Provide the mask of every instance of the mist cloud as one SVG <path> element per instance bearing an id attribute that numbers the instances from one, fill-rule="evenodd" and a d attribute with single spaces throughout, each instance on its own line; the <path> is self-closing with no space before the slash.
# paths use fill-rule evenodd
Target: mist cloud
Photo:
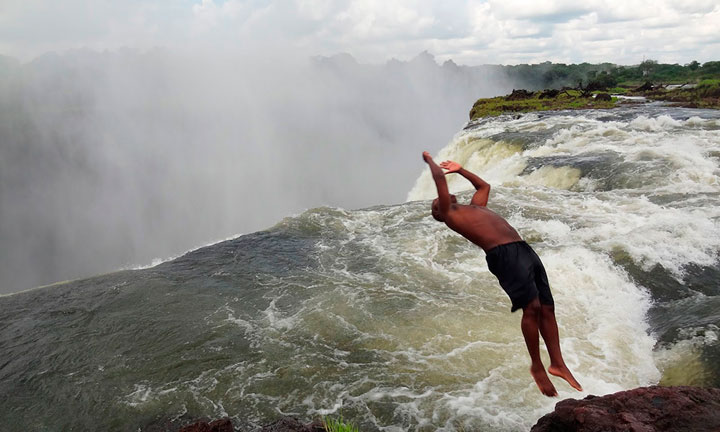
<path id="1" fill-rule="evenodd" d="M 422 166 L 420 151 L 442 148 L 465 123 L 468 110 L 475 98 L 507 92 L 511 86 L 489 70 L 460 68 L 452 64 L 440 66 L 426 53 L 411 61 L 374 65 L 359 64 L 349 54 L 326 58 L 263 57 L 157 49 L 146 52 L 123 50 L 115 52 L 78 51 L 62 55 L 48 54 L 24 65 L 6 58 L 0 64 L 0 244 L 0 287 L 5 292 L 135 265 L 172 256 L 218 239 L 269 227 L 282 218 L 322 204 L 350 208 L 402 202 Z"/>
<path id="2" fill-rule="evenodd" d="M 720 43 L 717 34 L 720 6 L 712 2 L 264 0 L 139 1 L 80 1 L 6 0 L 0 4 L 0 292 L 147 263 L 218 239 L 271 226 L 283 216 L 321 205 L 360 207 L 403 200 L 421 165 L 418 150 L 440 149 L 462 125 L 475 98 L 509 92 L 513 86 L 487 68 L 459 68 L 453 62 L 442 65 L 420 51 L 430 50 L 441 64 L 450 58 L 461 64 L 544 62 L 544 61 L 638 63 L 643 57 L 663 62 L 716 61 Z"/>

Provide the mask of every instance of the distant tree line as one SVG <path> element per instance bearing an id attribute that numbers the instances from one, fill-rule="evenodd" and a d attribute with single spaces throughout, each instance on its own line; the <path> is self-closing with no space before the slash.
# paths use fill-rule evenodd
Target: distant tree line
<path id="1" fill-rule="evenodd" d="M 588 87 L 600 89 L 621 86 L 631 87 L 640 85 L 645 82 L 669 84 L 695 83 L 705 79 L 720 79 L 720 61 L 712 61 L 701 64 L 697 61 L 693 61 L 685 65 L 673 64 L 661 64 L 654 60 L 645 60 L 638 65 L 628 66 L 620 66 L 609 63 L 593 64 L 586 63 L 574 64 L 567 64 L 546 62 L 538 64 L 524 64 L 508 66 L 501 66 L 509 77 L 516 82 L 523 83 L 529 90 L 536 90 L 550 88 L 559 89 L 565 87 Z"/>

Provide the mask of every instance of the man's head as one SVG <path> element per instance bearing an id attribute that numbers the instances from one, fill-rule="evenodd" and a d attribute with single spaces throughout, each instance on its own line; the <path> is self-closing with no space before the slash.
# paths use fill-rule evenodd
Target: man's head
<path id="1" fill-rule="evenodd" d="M 444 219 L 440 212 L 439 203 L 439 198 L 437 198 L 433 200 L 431 207 L 431 211 L 433 218 L 440 222 L 444 222 Z M 457 203 L 457 200 L 455 195 L 451 194 L 450 199 L 451 203 Z"/>

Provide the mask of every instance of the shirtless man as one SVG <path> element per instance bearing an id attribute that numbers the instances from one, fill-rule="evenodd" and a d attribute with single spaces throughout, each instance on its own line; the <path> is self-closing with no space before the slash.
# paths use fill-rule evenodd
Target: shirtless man
<path id="1" fill-rule="evenodd" d="M 511 311 L 523 310 L 521 328 L 531 360 L 530 372 L 541 392 L 547 396 L 556 396 L 557 392 L 546 372 L 540 357 L 539 346 L 539 333 L 544 340 L 548 350 L 551 363 L 547 371 L 551 374 L 563 378 L 575 389 L 582 392 L 582 387 L 575 379 L 565 364 L 560 349 L 558 329 L 554 312 L 554 303 L 545 271 L 539 258 L 528 244 L 524 242 L 515 229 L 503 218 L 487 208 L 490 185 L 476 175 L 466 170 L 458 162 L 446 161 L 437 166 L 428 152 L 423 152 L 423 158 L 430 168 L 439 195 L 432 203 L 432 216 L 486 251 L 488 266 L 512 301 Z M 470 181 L 477 191 L 468 205 L 457 204 L 456 196 L 449 194 L 445 174 L 458 173 Z M 442 167 L 448 172 L 443 173 Z"/>

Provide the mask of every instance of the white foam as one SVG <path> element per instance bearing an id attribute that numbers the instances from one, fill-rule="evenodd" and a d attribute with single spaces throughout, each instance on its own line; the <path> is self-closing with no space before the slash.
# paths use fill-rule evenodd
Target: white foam
<path id="1" fill-rule="evenodd" d="M 471 171 L 482 172 L 486 179 L 495 183 L 502 183 L 516 179 L 526 166 L 525 160 L 519 156 L 523 149 L 519 145 L 476 138 L 471 134 L 458 136 L 434 158 L 438 162 L 450 159 L 456 161 Z M 424 169 L 412 190 L 408 194 L 408 201 L 432 198 L 437 195 L 436 188 L 428 169 Z M 470 189 L 470 183 L 459 175 L 451 174 L 446 177 L 451 194 Z"/>
<path id="2" fill-rule="evenodd" d="M 702 265 L 713 265 L 717 258 L 716 252 L 720 247 L 720 232 L 717 220 L 720 215 L 720 209 L 716 207 L 678 208 L 671 208 L 652 203 L 644 196 L 634 197 L 613 192 L 599 195 L 603 198 L 579 196 L 571 198 L 565 197 L 565 204 L 577 214 L 587 215 L 586 219 L 581 219 L 572 231 L 573 240 L 579 243 L 591 245 L 602 249 L 609 253 L 617 248 L 621 248 L 630 254 L 633 259 L 647 269 L 658 264 L 669 270 L 678 277 L 682 277 L 682 268 L 691 263 Z"/>
<path id="3" fill-rule="evenodd" d="M 636 286 L 604 256 L 581 247 L 538 249 L 546 266 L 553 290 L 561 336 L 561 344 L 566 362 L 586 390 L 580 395 L 563 383 L 556 383 L 561 398 L 572 397 L 577 398 L 587 394 L 604 394 L 638 386 L 656 383 L 661 375 L 655 365 L 652 351 L 655 341 L 648 333 L 644 316 L 650 304 L 648 295 Z M 537 390 L 527 374 L 528 360 L 524 355 L 513 356 L 506 349 L 504 366 L 497 367 L 471 389 L 443 396 L 443 402 L 459 417 L 480 415 L 484 421 L 500 429 L 528 429 L 537 417 L 552 409 L 554 402 L 537 395 Z"/>
<path id="4" fill-rule="evenodd" d="M 716 194 L 720 192 L 720 169 L 717 158 L 708 157 L 709 152 L 720 152 L 720 139 L 716 131 L 702 129 L 717 125 L 718 119 L 702 119 L 696 116 L 685 120 L 676 120 L 664 114 L 657 117 L 639 116 L 629 121 L 602 122 L 583 116 L 573 117 L 561 116 L 547 117 L 532 127 L 541 129 L 563 124 L 571 125 L 561 129 L 544 143 L 524 151 L 518 150 L 508 154 L 492 149 L 505 145 L 482 137 L 488 131 L 497 135 L 498 124 L 505 126 L 507 130 L 522 130 L 522 121 L 484 124 L 481 128 L 460 134 L 440 152 L 438 158 L 456 160 L 462 163 L 475 160 L 483 161 L 466 167 L 484 177 L 493 187 L 494 193 L 491 197 L 491 207 L 501 186 L 551 189 L 545 194 L 546 201 L 538 204 L 538 211 L 557 213 L 560 218 L 573 221 L 573 241 L 598 247 L 609 253 L 619 247 L 630 254 L 632 258 L 647 269 L 658 263 L 680 278 L 683 267 L 690 263 L 712 265 L 717 259 L 717 251 L 720 247 L 720 207 L 705 200 L 695 203 L 688 199 L 683 206 L 671 207 L 652 203 L 646 196 L 684 193 L 691 194 L 705 193 Z M 623 192 L 595 193 L 596 181 L 580 177 L 580 171 L 570 167 L 544 166 L 528 174 L 520 175 L 530 158 L 564 155 L 601 154 L 612 152 L 641 167 L 645 161 L 652 161 L 654 170 L 636 174 L 645 176 L 644 197 Z M 435 186 L 426 168 L 409 194 L 408 199 L 430 199 L 436 196 Z M 450 175 L 449 185 L 453 191 L 469 188 L 469 182 L 456 175 Z M 552 189 L 573 189 L 589 193 L 552 196 Z M 500 167 L 505 174 L 497 174 L 491 167 Z M 526 203 L 518 202 L 521 209 Z M 553 233 L 544 233 L 551 238 Z"/>
<path id="5" fill-rule="evenodd" d="M 661 115 L 655 118 L 649 118 L 644 116 L 640 116 L 633 120 L 629 124 L 630 128 L 645 131 L 659 131 L 675 129 L 682 126 L 682 122 L 674 119 L 666 115 Z"/>
<path id="6" fill-rule="evenodd" d="M 414 329 L 383 327 L 384 336 L 357 329 L 368 340 L 393 348 L 379 352 L 393 359 L 385 368 L 415 369 L 425 374 L 477 373 L 479 379 L 469 386 L 448 392 L 436 389 L 429 394 L 415 390 L 407 397 L 441 401 L 432 417 L 433 424 L 447 416 L 446 431 L 458 422 L 489 424 L 501 429 L 528 429 L 538 417 L 552 408 L 552 404 L 538 392 L 527 371 L 529 364 L 516 316 L 509 314 L 509 303 L 484 263 L 482 251 L 429 217 L 426 203 L 410 203 L 405 206 L 349 213 L 343 223 L 349 238 L 369 249 L 368 255 L 380 257 L 384 269 L 392 274 L 392 281 L 381 284 L 384 276 L 378 275 L 371 281 L 349 272 L 343 258 L 329 248 L 322 251 L 334 256 L 335 276 L 367 286 L 367 291 L 355 291 L 352 303 L 357 310 L 371 307 L 373 291 L 385 299 L 401 296 L 415 302 Z M 555 296 L 563 350 L 566 361 L 589 393 L 602 394 L 657 382 L 660 376 L 652 352 L 655 341 L 649 334 L 645 316 L 650 304 L 649 295 L 630 281 L 625 273 L 614 265 L 602 247 L 598 249 L 595 240 L 582 240 L 587 231 L 578 231 L 574 221 L 587 203 L 577 194 L 545 188 L 501 187 L 496 188 L 495 199 L 511 207 L 528 209 L 526 213 L 513 213 L 508 220 L 521 231 L 540 238 L 536 248 L 545 263 Z M 416 402 L 397 402 L 398 410 L 420 422 L 429 420 L 426 406 Z M 401 394 L 401 390 L 391 389 L 366 394 L 368 400 Z M 562 397 L 581 397 L 564 383 L 556 383 Z M 589 232 L 605 225 L 604 216 L 587 220 Z M 608 212 L 619 211 L 610 204 Z M 484 376 L 482 369 L 492 367 Z M 343 320 L 335 320 L 340 327 Z"/>
<path id="7" fill-rule="evenodd" d="M 153 391 L 152 387 L 146 384 L 134 384 L 134 391 L 129 394 L 125 396 L 125 402 L 130 406 L 136 407 L 137 406 L 146 403 L 150 398 Z"/>
<path id="8" fill-rule="evenodd" d="M 437 160 L 454 159 L 493 185 L 489 206 L 507 217 L 523 236 L 533 242 L 545 264 L 554 293 L 564 358 L 588 393 L 604 394 L 659 382 L 666 357 L 671 359 L 674 348 L 654 352 L 656 342 L 645 319 L 651 304 L 649 293 L 635 284 L 610 258 L 620 249 L 645 269 L 660 265 L 682 280 L 685 265 L 715 265 L 720 247 L 720 169 L 714 152 L 720 151 L 720 138 L 715 130 L 718 121 L 693 117 L 682 121 L 663 115 L 656 117 L 641 116 L 630 120 L 600 121 L 587 116 L 549 116 L 533 125 L 525 119 L 490 121 L 457 136 L 438 155 Z M 473 419 L 482 418 L 481 424 L 505 430 L 528 429 L 537 417 L 552 409 L 553 402 L 539 396 L 527 373 L 527 355 L 521 345 L 508 347 L 503 353 L 506 362 L 491 369 L 472 386 L 443 393 L 433 416 L 435 422 L 446 418 L 444 430 L 452 430 L 457 421 L 471 428 L 477 425 Z M 427 217 L 422 224 L 413 223 L 416 241 L 403 244 L 403 254 L 377 234 L 371 244 L 388 260 L 430 260 L 424 264 L 432 273 L 426 279 L 441 275 L 459 292 L 496 281 L 482 279 L 487 272 L 480 253 L 442 225 Z M 531 158 L 604 154 L 612 153 L 631 167 L 646 167 L 641 188 L 596 192 L 597 183 L 570 166 L 547 165 L 525 173 Z M 470 362 L 472 357 L 483 354 L 487 362 L 492 362 L 492 335 L 466 322 L 479 339 L 467 341 L 446 330 L 420 348 L 404 349 L 402 358 L 431 369 L 439 364 L 451 371 L 455 362 Z M 505 131 L 542 130 L 562 125 L 549 139 L 521 148 L 486 138 Z M 431 199 L 437 195 L 434 184 L 426 167 L 408 196 L 409 200 Z M 447 181 L 452 192 L 469 188 L 471 184 L 457 175 L 449 175 Z M 582 397 L 562 384 L 557 385 L 561 397 Z M 483 313 L 493 311 L 492 299 L 485 299 Z M 428 213 L 428 203 L 416 203 L 418 211 Z M 708 330 L 702 344 L 716 333 Z"/>

